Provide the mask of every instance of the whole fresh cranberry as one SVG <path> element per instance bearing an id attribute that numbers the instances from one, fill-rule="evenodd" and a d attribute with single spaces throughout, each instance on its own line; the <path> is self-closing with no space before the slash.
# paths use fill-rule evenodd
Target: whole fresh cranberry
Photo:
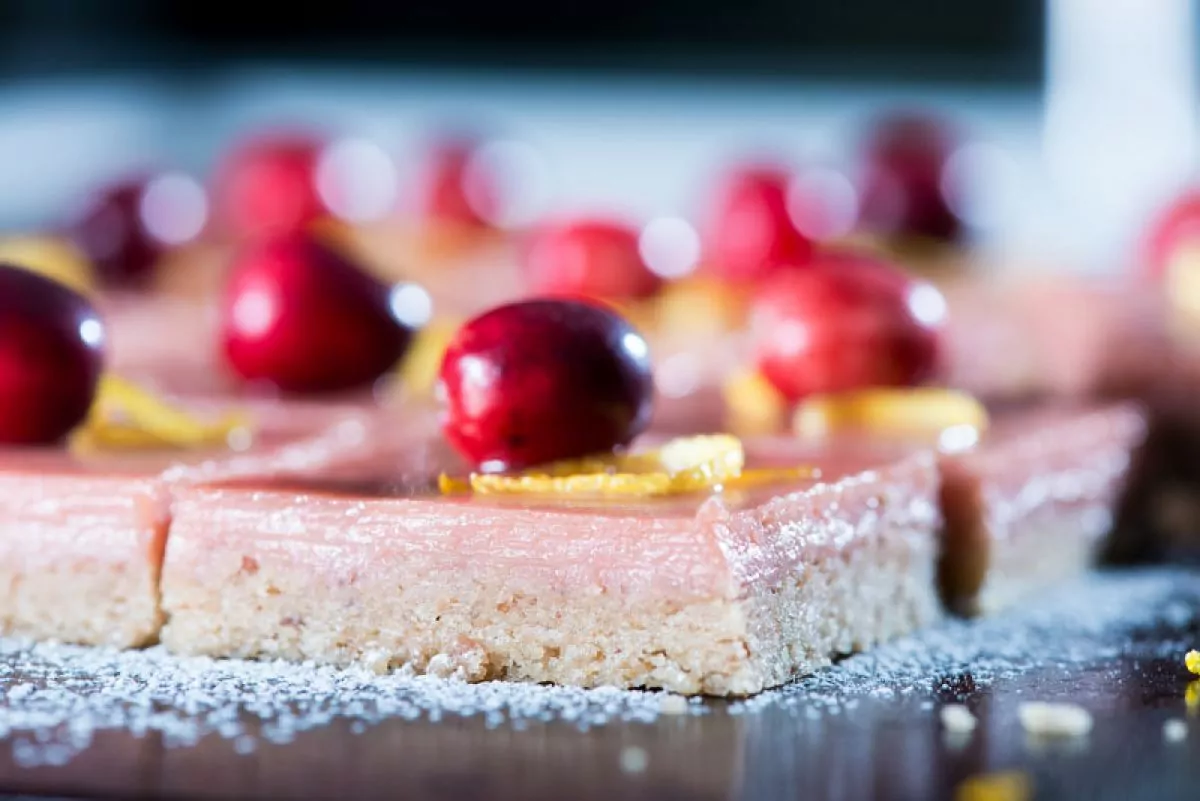
<path id="1" fill-rule="evenodd" d="M 814 393 L 830 393 L 875 386 L 910 386 L 935 378 L 940 358 L 940 334 L 946 309 L 944 299 L 934 286 L 914 279 L 884 260 L 858 254 L 829 254 L 818 258 L 804 270 L 781 272 L 762 282 L 751 305 L 751 325 L 757 365 L 762 374 L 785 396 L 793 401 Z"/>
<path id="2" fill-rule="evenodd" d="M 571 300 L 536 299 L 498 307 L 466 323 L 451 341 L 440 369 L 440 386 L 447 405 L 442 429 L 451 444 L 470 461 L 485 470 L 518 469 L 546 462 L 608 452 L 628 444 L 645 429 L 650 419 L 653 383 L 646 341 L 619 315 L 603 306 Z"/>
<path id="3" fill-rule="evenodd" d="M 1146 239 L 1143 260 L 1146 274 L 1153 278 L 1163 278 L 1169 270 L 1173 260 L 1189 250 L 1200 256 L 1200 190 L 1189 190 L 1176 199 L 1151 225 Z"/>
<path id="4" fill-rule="evenodd" d="M 963 224 L 949 204 L 943 188 L 943 170 L 954 149 L 955 139 L 947 124 L 938 118 L 922 114 L 907 112 L 884 116 L 875 122 L 869 135 L 863 153 L 861 197 L 861 223 L 865 229 L 888 236 L 914 236 L 946 241 L 956 241 L 963 233 Z"/>
<path id="5" fill-rule="evenodd" d="M 154 270 L 168 249 L 193 241 L 201 234 L 207 221 L 208 208 L 204 190 L 194 179 L 181 173 L 165 172 L 125 180 L 109 185 L 88 198 L 81 212 L 71 223 L 69 233 L 74 244 L 94 266 L 99 281 L 106 286 L 125 288 L 141 286 L 151 279 Z"/>
<path id="6" fill-rule="evenodd" d="M 792 180 L 791 173 L 779 167 L 752 166 L 739 169 L 730 175 L 719 190 L 707 233 L 707 251 L 711 269 L 727 280 L 745 282 L 758 280 L 779 268 L 804 264 L 812 254 L 812 243 L 797 227 L 789 211 L 789 193 Z"/>
<path id="7" fill-rule="evenodd" d="M 525 262 L 527 279 L 533 292 L 542 295 L 569 296 L 615 299 L 639 298 L 651 295 L 661 287 L 662 279 L 649 269 L 639 250 L 639 232 L 634 228 L 619 222 L 601 219 L 580 219 L 546 225 L 534 233 L 528 245 Z"/>
<path id="8" fill-rule="evenodd" d="M 426 154 L 425 172 L 426 176 L 418 211 L 425 220 L 437 223 L 445 223 L 468 228 L 489 228 L 497 214 L 501 191 L 493 175 L 472 166 L 479 144 L 473 137 L 454 136 L 435 143 Z"/>
<path id="9" fill-rule="evenodd" d="M 60 283 L 23 268 L 0 264 L 0 442 L 7 444 L 47 444 L 59 441 L 84 420 L 92 405 L 103 365 L 105 328 L 89 300 Z"/>
<path id="10" fill-rule="evenodd" d="M 233 149 L 218 168 L 213 191 L 217 217 L 225 230 L 237 238 L 258 238 L 298 232 L 329 212 L 318 190 L 317 175 L 320 156 L 325 143 L 322 138 L 308 133 L 288 132 L 264 134 L 247 140 Z"/>
<path id="11" fill-rule="evenodd" d="M 271 384 L 288 393 L 317 393 L 351 389 L 372 383 L 397 363 L 405 353 L 412 338 L 412 321 L 404 319 L 401 289 L 413 286 L 391 287 L 365 272 L 336 250 L 309 234 L 291 234 L 252 244 L 235 258 L 222 301 L 222 341 L 228 362 L 243 379 Z"/>

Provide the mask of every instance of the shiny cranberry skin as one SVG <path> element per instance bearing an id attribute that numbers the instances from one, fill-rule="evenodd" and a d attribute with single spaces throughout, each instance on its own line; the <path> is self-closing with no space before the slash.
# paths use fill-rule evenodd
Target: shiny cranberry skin
<path id="1" fill-rule="evenodd" d="M 370 384 L 398 362 L 411 342 L 412 330 L 397 317 L 391 288 L 359 268 L 340 253 L 309 234 L 292 234 L 251 245 L 236 257 L 221 301 L 223 349 L 230 365 L 245 380 L 270 384 L 287 393 L 315 393 L 345 390 Z"/>
<path id="2" fill-rule="evenodd" d="M 714 272 L 729 280 L 742 282 L 755 281 L 781 267 L 803 264 L 810 258 L 812 251 L 811 241 L 799 231 L 789 212 L 788 197 L 792 176 L 787 170 L 774 167 L 755 166 L 741 169 L 733 173 L 720 189 L 707 234 L 708 259 Z"/>
<path id="3" fill-rule="evenodd" d="M 436 143 L 427 154 L 426 179 L 423 195 L 420 200 L 421 214 L 428 221 L 472 228 L 488 228 L 497 213 L 500 191 L 492 177 L 471 167 L 478 145 L 475 140 L 467 137 L 455 137 Z"/>
<path id="4" fill-rule="evenodd" d="M 1149 277 L 1159 279 L 1164 276 L 1172 259 L 1184 248 L 1200 248 L 1200 190 L 1191 190 L 1181 196 L 1152 223 L 1145 243 L 1144 268 Z"/>
<path id="5" fill-rule="evenodd" d="M 252 138 L 233 150 L 217 170 L 213 193 L 216 212 L 225 230 L 237 238 L 267 237 L 301 231 L 309 224 L 326 215 L 328 210 L 319 193 L 317 185 L 317 169 L 324 142 L 317 136 L 301 133 L 278 133 Z"/>
<path id="6" fill-rule="evenodd" d="M 758 369 L 783 395 L 794 401 L 814 393 L 840 392 L 869 387 L 918 385 L 935 377 L 939 366 L 941 330 L 945 313 L 945 300 L 933 286 L 911 278 L 885 260 L 860 255 L 830 254 L 817 259 L 804 270 L 777 273 L 759 287 L 751 307 L 751 326 Z"/>
<path id="7" fill-rule="evenodd" d="M 654 294 L 662 286 L 662 279 L 649 269 L 640 252 L 638 231 L 632 227 L 615 221 L 583 219 L 547 225 L 534 233 L 529 242 L 525 260 L 527 278 L 531 288 L 536 294 L 614 299 L 641 298 Z"/>
<path id="8" fill-rule="evenodd" d="M 58 442 L 85 419 L 94 399 L 103 364 L 104 328 L 95 309 L 84 297 L 57 282 L 21 268 L 0 264 L 0 444 L 42 444 Z"/>
<path id="9" fill-rule="evenodd" d="M 147 226 L 142 204 L 147 184 L 143 179 L 133 179 L 114 184 L 90 197 L 78 218 L 73 221 L 70 232 L 71 239 L 95 267 L 97 276 L 104 285 L 119 287 L 134 287 L 145 284 L 152 275 L 155 266 L 166 250 L 165 244 L 150 233 Z"/>
<path id="10" fill-rule="evenodd" d="M 883 117 L 874 124 L 865 146 L 861 192 L 861 224 L 865 229 L 888 236 L 915 236 L 947 241 L 959 240 L 963 232 L 962 222 L 949 205 L 942 184 L 943 170 L 955 147 L 955 138 L 947 125 L 938 118 L 916 113 L 899 113 Z"/>
<path id="11" fill-rule="evenodd" d="M 447 348 L 439 378 L 447 406 L 443 424 L 444 435 L 461 454 L 483 469 L 518 469 L 546 462 L 607 452 L 628 444 L 645 429 L 650 418 L 653 385 L 646 341 L 619 315 L 599 305 L 569 300 L 536 299 L 498 307 L 466 323 Z"/>

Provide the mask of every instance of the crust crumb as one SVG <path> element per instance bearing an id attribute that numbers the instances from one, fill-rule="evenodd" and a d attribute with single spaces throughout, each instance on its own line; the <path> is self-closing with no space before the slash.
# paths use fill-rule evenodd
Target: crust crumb
<path id="1" fill-rule="evenodd" d="M 1053 737 L 1074 738 L 1086 736 L 1093 728 L 1093 719 L 1091 713 L 1079 705 L 1067 703 L 1028 702 L 1020 705 L 1018 715 L 1022 726 L 1026 732 L 1032 735 L 1049 738 Z"/>

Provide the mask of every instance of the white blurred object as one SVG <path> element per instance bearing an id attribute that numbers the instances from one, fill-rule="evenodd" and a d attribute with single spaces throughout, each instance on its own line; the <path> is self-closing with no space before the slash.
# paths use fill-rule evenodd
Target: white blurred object
<path id="1" fill-rule="evenodd" d="M 324 149 L 318 161 L 316 180 L 318 192 L 324 202 L 337 216 L 352 222 L 361 223 L 382 219 L 394 209 L 397 194 L 398 178 L 396 167 L 390 155 L 377 143 L 364 138 L 350 137 L 335 141 Z"/>
<path id="2" fill-rule="evenodd" d="M 154 237 L 171 246 L 178 246 L 190 241 L 200 235 L 208 219 L 208 202 L 204 187 L 195 179 L 188 175 L 177 172 L 169 172 L 155 177 L 146 188 L 142 195 L 139 211 L 145 226 Z"/>
<path id="3" fill-rule="evenodd" d="M 941 189 L 953 211 L 969 228 L 983 235 L 1006 232 L 1018 217 L 1026 194 L 1025 177 L 1016 158 L 1006 149 L 987 142 L 968 142 L 953 152 L 947 161 L 941 176 Z"/>
<path id="4" fill-rule="evenodd" d="M 789 188 L 787 201 L 789 215 L 799 231 L 810 238 L 820 241 L 836 239 L 850 233 L 856 223 L 859 211 L 859 198 L 855 186 L 846 174 L 836 169 L 825 167 L 812 167 L 801 171 Z"/>
<path id="5" fill-rule="evenodd" d="M 1150 214 L 1193 176 L 1197 150 L 1195 111 L 1196 29 L 1193 0 L 1049 0 L 1047 24 L 1047 81 L 1043 147 L 1052 198 L 1063 216 L 1057 236 L 1069 240 L 1060 243 L 1096 270 L 1123 269 Z"/>
<path id="6" fill-rule="evenodd" d="M 492 224 L 502 228 L 518 228 L 535 222 L 547 209 L 553 196 L 553 175 L 543 155 L 530 144 L 516 140 L 499 140 L 482 144 L 471 156 L 466 167 L 465 188 L 467 199 L 473 210 Z"/>
<path id="7" fill-rule="evenodd" d="M 648 268 L 657 275 L 667 279 L 681 278 L 693 272 L 699 264 L 701 253 L 700 237 L 691 223 L 680 217 L 659 217 L 647 223 L 639 237 L 639 251 Z"/>

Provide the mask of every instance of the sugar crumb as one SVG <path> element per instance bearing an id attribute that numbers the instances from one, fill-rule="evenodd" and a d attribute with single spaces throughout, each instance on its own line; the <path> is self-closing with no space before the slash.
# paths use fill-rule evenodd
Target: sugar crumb
<path id="1" fill-rule="evenodd" d="M 687 713 L 689 705 L 688 700 L 685 696 L 673 694 L 666 694 L 662 696 L 660 704 L 660 712 L 665 715 L 682 715 Z"/>
<path id="2" fill-rule="evenodd" d="M 964 704 L 949 704 L 943 706 L 940 711 L 940 719 L 943 726 L 948 732 L 963 734 L 973 732 L 977 724 L 977 719 Z"/>
<path id="3" fill-rule="evenodd" d="M 122 729 L 140 736 L 157 731 L 168 747 L 187 747 L 212 734 L 230 741 L 236 753 L 251 754 L 263 743 L 286 744 L 303 732 L 341 721 L 357 735 L 388 719 L 436 721 L 453 716 L 481 718 L 489 728 L 508 724 L 517 730 L 538 723 L 558 721 L 586 729 L 614 722 L 651 723 L 663 713 L 662 693 L 610 688 L 586 689 L 503 682 L 468 683 L 460 679 L 418 675 L 405 667 L 380 675 L 378 661 L 345 668 L 271 661 L 219 660 L 171 655 L 163 647 L 126 651 L 0 638 L 0 739 L 11 740 L 13 759 L 22 765 L 64 764 L 88 747 L 99 732 Z M 674 699 L 666 708 L 702 711 L 680 696 L 666 696 Z"/>
<path id="4" fill-rule="evenodd" d="M 638 774 L 645 771 L 649 762 L 649 756 L 645 749 L 634 746 L 630 746 L 623 749 L 620 756 L 620 767 L 623 772 L 629 774 Z"/>
<path id="5" fill-rule="evenodd" d="M 1163 726 L 1163 736 L 1165 741 L 1169 743 L 1177 743 L 1181 742 L 1187 738 L 1188 730 L 1188 725 L 1183 719 L 1168 719 Z"/>
<path id="6" fill-rule="evenodd" d="M 1092 730 L 1093 720 L 1091 713 L 1079 705 L 1067 703 L 1025 702 L 1018 707 L 1018 716 L 1021 724 L 1027 733 L 1035 736 L 1051 738 L 1051 737 L 1076 738 L 1085 736 Z"/>

